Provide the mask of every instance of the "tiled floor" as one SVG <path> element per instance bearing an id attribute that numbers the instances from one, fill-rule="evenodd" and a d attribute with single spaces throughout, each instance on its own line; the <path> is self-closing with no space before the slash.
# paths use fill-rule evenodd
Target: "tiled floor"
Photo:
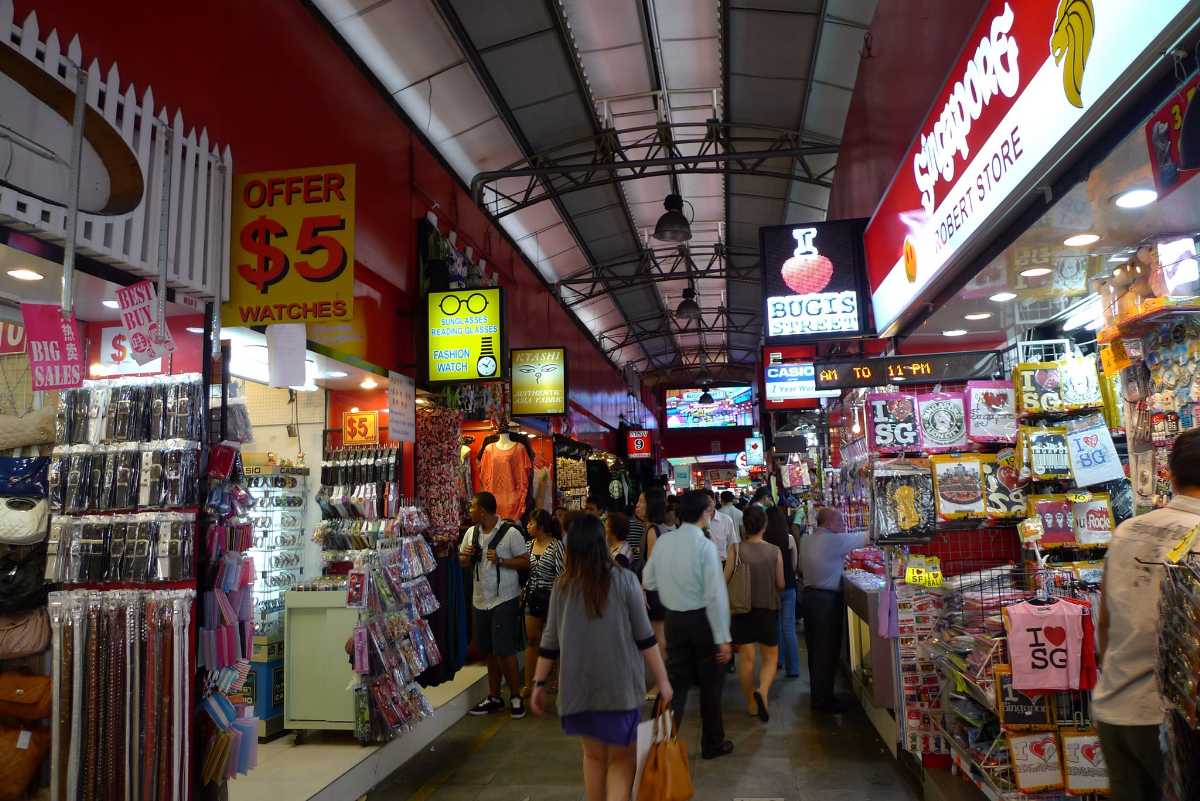
<path id="1" fill-rule="evenodd" d="M 920 796 L 851 698 L 845 698 L 850 713 L 838 716 L 814 716 L 808 709 L 807 678 L 778 680 L 771 694 L 771 722 L 765 725 L 748 716 L 734 677 L 728 676 L 725 690 L 726 730 L 736 749 L 731 756 L 708 762 L 697 758 L 698 716 L 694 692 L 682 733 L 690 748 L 697 801 L 733 801 L 737 799 L 783 799 L 787 801 L 916 801 Z M 583 795 L 578 741 L 563 735 L 555 717 L 514 721 L 503 715 L 486 718 L 466 718 L 451 728 L 428 749 L 391 776 L 369 796 L 369 801 L 580 801 Z"/>

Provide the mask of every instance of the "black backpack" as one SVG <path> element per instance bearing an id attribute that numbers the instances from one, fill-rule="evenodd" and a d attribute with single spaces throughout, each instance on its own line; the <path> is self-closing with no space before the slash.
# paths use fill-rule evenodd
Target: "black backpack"
<path id="1" fill-rule="evenodd" d="M 472 537 L 472 544 L 478 554 L 481 562 L 485 551 L 498 547 L 510 529 L 515 529 L 522 534 L 523 539 L 527 539 L 525 532 L 519 524 L 506 520 L 502 520 L 496 533 L 485 547 L 481 547 L 479 540 L 480 536 L 479 526 L 475 525 Z M 529 577 L 529 570 L 518 571 L 519 586 L 524 587 Z M 497 563 L 496 567 L 498 583 L 500 574 L 500 567 Z"/>

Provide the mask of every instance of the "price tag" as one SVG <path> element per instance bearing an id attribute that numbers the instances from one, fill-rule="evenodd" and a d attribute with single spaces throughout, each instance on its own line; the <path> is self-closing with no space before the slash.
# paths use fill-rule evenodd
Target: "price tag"
<path id="1" fill-rule="evenodd" d="M 343 412 L 342 429 L 343 445 L 379 445 L 379 411 L 367 411 L 365 412 Z"/>
<path id="2" fill-rule="evenodd" d="M 1103 371 L 1107 374 L 1112 375 L 1132 364 L 1132 359 L 1127 353 L 1122 340 L 1116 339 L 1109 345 L 1101 348 L 1100 352 Z"/>
<path id="3" fill-rule="evenodd" d="M 1166 562 L 1174 564 L 1179 563 L 1192 549 L 1200 535 L 1200 524 L 1192 529 L 1172 547 L 1165 557 Z"/>
<path id="4" fill-rule="evenodd" d="M 1074 503 L 1086 503 L 1092 499 L 1092 494 L 1087 491 L 1075 491 L 1073 492 L 1068 492 L 1067 495 L 1068 500 Z"/>

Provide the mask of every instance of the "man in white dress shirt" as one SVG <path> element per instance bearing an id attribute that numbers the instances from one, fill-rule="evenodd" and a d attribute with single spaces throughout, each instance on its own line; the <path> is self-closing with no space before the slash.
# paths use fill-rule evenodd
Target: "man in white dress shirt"
<path id="1" fill-rule="evenodd" d="M 735 504 L 735 497 L 733 493 L 729 491 L 723 491 L 720 496 L 721 505 L 718 511 L 731 519 L 735 525 L 735 531 L 739 538 L 744 535 L 743 517 L 743 513 Z"/>
<path id="2" fill-rule="evenodd" d="M 716 497 L 714 491 L 706 489 L 702 492 L 708 497 L 710 505 L 709 512 L 709 522 L 707 532 L 710 538 L 716 547 L 720 559 L 723 565 L 733 552 L 733 544 L 740 542 L 740 537 L 736 526 L 732 518 L 717 509 Z"/>

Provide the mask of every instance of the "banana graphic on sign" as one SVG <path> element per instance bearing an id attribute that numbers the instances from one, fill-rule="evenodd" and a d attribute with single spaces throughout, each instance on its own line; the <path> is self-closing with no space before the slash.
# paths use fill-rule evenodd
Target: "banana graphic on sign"
<path id="1" fill-rule="evenodd" d="M 1084 73 L 1094 34 L 1095 18 L 1092 0 L 1060 0 L 1050 41 L 1050 50 L 1056 64 L 1063 66 L 1063 82 L 1065 95 L 1070 103 L 1079 108 L 1083 108 L 1082 89 Z"/>

